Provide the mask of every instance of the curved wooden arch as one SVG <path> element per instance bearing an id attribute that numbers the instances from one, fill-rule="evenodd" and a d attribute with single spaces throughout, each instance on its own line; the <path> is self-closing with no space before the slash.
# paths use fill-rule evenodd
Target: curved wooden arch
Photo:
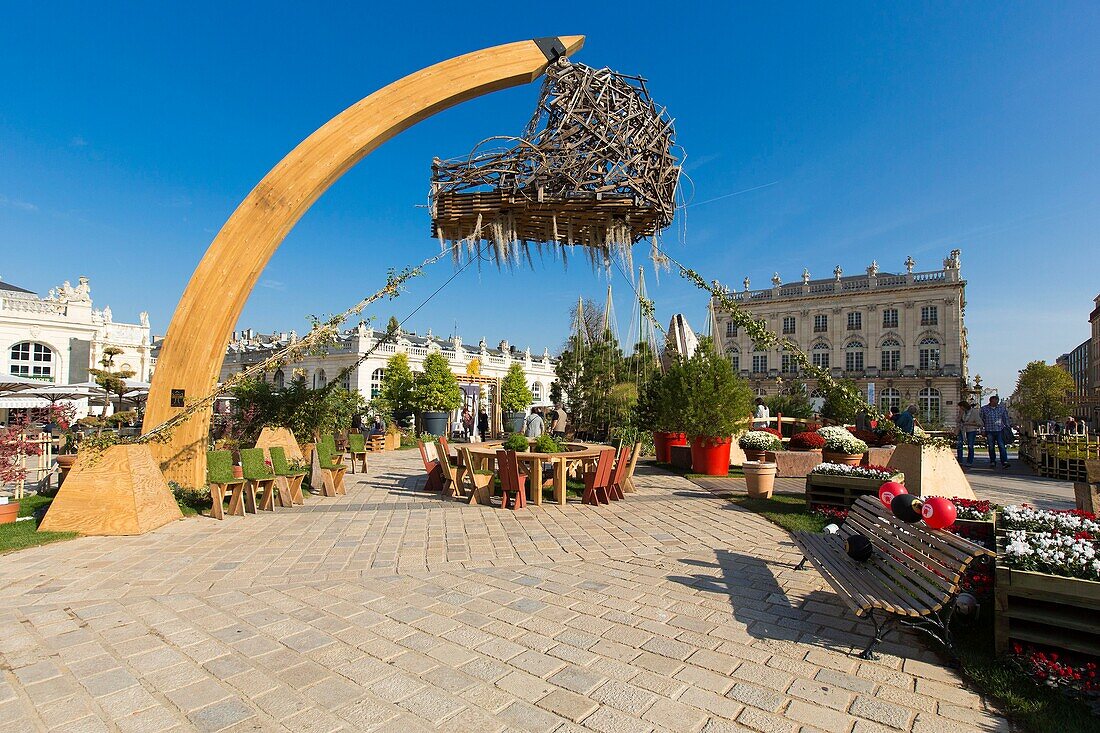
<path id="1" fill-rule="evenodd" d="M 492 92 L 538 79 L 556 53 L 567 55 L 583 46 L 584 36 L 566 36 L 510 43 L 456 57 L 411 74 L 371 94 L 334 117 L 296 147 L 266 175 L 237 208 L 210 245 L 191 278 L 173 315 L 151 384 L 143 426 L 148 431 L 180 410 L 171 406 L 172 391 L 183 390 L 187 399 L 201 398 L 215 387 L 231 333 L 264 267 L 294 225 L 327 188 L 382 143 L 421 120 L 464 101 Z M 152 445 L 167 479 L 195 488 L 205 484 L 205 451 L 210 419 L 209 410 L 176 427 L 169 443 Z"/>

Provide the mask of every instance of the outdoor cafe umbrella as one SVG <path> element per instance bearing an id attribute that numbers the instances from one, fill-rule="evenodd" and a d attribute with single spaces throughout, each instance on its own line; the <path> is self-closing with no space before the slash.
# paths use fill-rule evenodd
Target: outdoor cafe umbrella
<path id="1" fill-rule="evenodd" d="M 36 379 L 15 375 L 0 375 L 0 393 L 9 392 L 17 392 L 41 386 L 47 384 L 40 379 Z"/>
<path id="2" fill-rule="evenodd" d="M 49 400 L 51 404 L 64 400 L 76 400 L 89 398 L 97 394 L 94 390 L 82 384 L 60 385 L 43 387 L 26 391 L 19 396 L 37 397 Z"/>

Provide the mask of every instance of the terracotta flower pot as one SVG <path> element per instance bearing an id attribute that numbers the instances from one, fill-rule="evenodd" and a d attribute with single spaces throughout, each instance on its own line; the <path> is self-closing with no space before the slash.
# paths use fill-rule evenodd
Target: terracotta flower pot
<path id="1" fill-rule="evenodd" d="M 823 451 L 822 457 L 824 462 L 843 465 L 858 466 L 862 458 L 863 454 L 847 454 L 835 453 L 827 451 Z"/>
<path id="2" fill-rule="evenodd" d="M 732 441 L 730 437 L 694 436 L 691 443 L 692 468 L 694 472 L 712 476 L 726 476 L 729 471 L 731 445 Z"/>
<path id="3" fill-rule="evenodd" d="M 759 462 L 764 460 L 765 458 L 766 451 L 760 450 L 743 450 L 747 461 L 754 461 Z"/>
<path id="4" fill-rule="evenodd" d="M 750 498 L 771 498 L 774 487 L 774 482 L 777 472 L 777 463 L 755 461 L 747 461 L 741 465 L 746 478 L 747 492 Z"/>
<path id="5" fill-rule="evenodd" d="M 61 454 L 56 456 L 56 459 L 58 466 L 65 470 L 70 469 L 77 459 L 77 454 Z"/>
<path id="6" fill-rule="evenodd" d="M 20 507 L 19 501 L 9 501 L 9 503 L 0 505 L 0 524 L 15 523 L 18 516 Z"/>
<path id="7" fill-rule="evenodd" d="M 243 467 L 238 465 L 232 466 L 234 478 L 243 479 Z"/>

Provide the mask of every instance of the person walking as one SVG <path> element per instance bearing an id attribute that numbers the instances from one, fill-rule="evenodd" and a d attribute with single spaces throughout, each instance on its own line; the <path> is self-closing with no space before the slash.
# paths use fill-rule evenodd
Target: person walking
<path id="1" fill-rule="evenodd" d="M 563 406 L 559 404 L 555 406 L 555 411 L 552 419 L 551 426 L 553 437 L 560 439 L 564 439 L 566 435 L 568 419 L 567 414 Z"/>
<path id="2" fill-rule="evenodd" d="M 524 433 L 527 438 L 537 438 L 543 434 L 544 430 L 544 422 L 541 416 L 539 408 L 533 408 L 526 419 Z"/>
<path id="3" fill-rule="evenodd" d="M 897 413 L 891 418 L 900 431 L 910 435 L 914 434 L 917 423 L 916 416 L 918 409 L 916 405 L 911 405 L 905 410 Z"/>
<path id="4" fill-rule="evenodd" d="M 769 409 L 762 398 L 758 397 L 755 401 L 755 408 L 752 425 L 754 429 L 765 428 L 769 426 L 770 422 L 770 413 Z"/>
<path id="5" fill-rule="evenodd" d="M 480 408 L 477 420 L 477 428 L 482 442 L 486 441 L 490 426 L 489 417 L 484 408 Z"/>
<path id="6" fill-rule="evenodd" d="M 461 420 L 463 431 L 467 440 L 470 440 L 473 434 L 474 424 L 474 419 L 469 407 L 464 407 L 461 416 Z"/>
<path id="7" fill-rule="evenodd" d="M 1007 409 L 1000 403 L 998 395 L 992 395 L 989 399 L 988 404 L 980 409 L 980 414 L 987 443 L 991 468 L 996 467 L 996 448 L 999 448 L 1001 464 L 1003 468 L 1009 468 L 1005 438 L 1005 430 L 1010 428 L 1010 420 Z"/>
<path id="8" fill-rule="evenodd" d="M 967 449 L 966 463 L 968 467 L 973 465 L 975 444 L 977 433 L 984 427 L 979 407 L 961 400 L 956 420 L 958 433 L 957 452 L 958 460 L 962 465 L 964 444 Z"/>

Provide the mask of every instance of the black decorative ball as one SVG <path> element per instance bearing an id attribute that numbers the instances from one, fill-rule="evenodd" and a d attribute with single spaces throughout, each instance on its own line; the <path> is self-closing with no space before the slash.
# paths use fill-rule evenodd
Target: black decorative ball
<path id="1" fill-rule="evenodd" d="M 921 513 L 923 502 L 917 497 L 907 494 L 902 494 L 895 497 L 891 502 L 891 510 L 895 517 L 904 522 L 909 523 L 915 523 L 921 521 L 922 517 Z"/>
<path id="2" fill-rule="evenodd" d="M 863 562 L 869 559 L 872 555 L 873 551 L 873 547 L 869 539 L 862 534 L 854 533 L 846 538 L 844 546 L 846 552 L 852 559 Z"/>

